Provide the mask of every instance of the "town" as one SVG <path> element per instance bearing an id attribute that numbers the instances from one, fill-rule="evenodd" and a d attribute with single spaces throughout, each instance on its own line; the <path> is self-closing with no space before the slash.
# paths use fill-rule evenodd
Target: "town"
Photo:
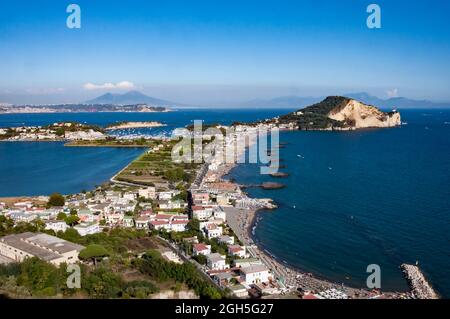
<path id="1" fill-rule="evenodd" d="M 168 157 L 177 140 L 162 139 L 158 141 L 139 158 L 121 171 L 108 182 L 90 191 L 65 196 L 56 193 L 50 196 L 8 199 L 0 203 L 1 225 L 9 225 L 9 233 L 0 239 L 0 264 L 9 264 L 35 257 L 56 265 L 76 263 L 92 263 L 92 258 L 85 258 L 87 251 L 96 249 L 65 240 L 63 238 L 89 238 L 98 234 L 108 235 L 115 230 L 126 229 L 137 231 L 143 236 L 157 239 L 160 257 L 170 264 L 191 264 L 209 284 L 226 296 L 238 298 L 268 298 L 340 299 L 357 298 L 410 298 L 409 293 L 383 293 L 379 291 L 352 288 L 318 279 L 289 267 L 258 247 L 252 238 L 251 233 L 257 211 L 262 210 L 269 211 L 277 206 L 268 198 L 250 198 L 242 190 L 240 186 L 226 179 L 226 175 L 235 165 L 231 163 L 224 163 L 222 153 L 217 151 L 209 162 L 192 166 L 186 163 L 170 164 L 182 166 L 165 166 L 172 173 L 162 172 L 163 166 L 155 168 L 157 163 L 167 163 Z M 268 125 L 259 124 L 255 126 L 237 125 L 235 133 L 227 136 L 223 144 L 244 143 L 248 148 L 256 131 Z M 38 225 L 39 232 L 18 232 L 26 224 Z M 94 262 L 104 262 L 109 253 L 95 254 Z M 242 156 L 246 149 L 242 148 L 236 157 Z M 145 257 L 145 250 L 137 255 Z M 183 174 L 173 173 L 181 169 Z M 99 251 L 106 247 L 94 247 Z"/>

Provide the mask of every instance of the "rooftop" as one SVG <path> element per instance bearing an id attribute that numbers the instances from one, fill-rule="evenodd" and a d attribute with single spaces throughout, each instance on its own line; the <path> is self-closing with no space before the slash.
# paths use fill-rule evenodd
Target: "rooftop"
<path id="1" fill-rule="evenodd" d="M 1 241 L 9 245 L 39 258 L 46 261 L 49 261 L 60 258 L 62 254 L 75 250 L 79 252 L 86 247 L 73 243 L 72 243 L 56 237 L 41 233 L 37 233 L 25 232 L 27 233 L 9 235 L 2 238 L 0 240 Z"/>
<path id="2" fill-rule="evenodd" d="M 210 254 L 206 256 L 208 260 L 214 263 L 215 262 L 222 261 L 220 260 L 225 260 L 225 258 L 223 256 L 218 253 L 214 253 Z"/>
<path id="3" fill-rule="evenodd" d="M 263 265 L 252 265 L 247 267 L 241 268 L 241 271 L 245 274 L 255 273 L 259 272 L 268 271 L 267 267 Z"/>

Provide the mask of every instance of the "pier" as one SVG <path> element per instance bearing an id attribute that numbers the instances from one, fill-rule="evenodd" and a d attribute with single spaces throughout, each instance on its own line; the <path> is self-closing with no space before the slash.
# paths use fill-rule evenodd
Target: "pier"
<path id="1" fill-rule="evenodd" d="M 410 286 L 412 293 L 416 298 L 421 299 L 439 299 L 438 295 L 433 289 L 426 279 L 421 271 L 417 265 L 401 264 L 401 268 Z"/>

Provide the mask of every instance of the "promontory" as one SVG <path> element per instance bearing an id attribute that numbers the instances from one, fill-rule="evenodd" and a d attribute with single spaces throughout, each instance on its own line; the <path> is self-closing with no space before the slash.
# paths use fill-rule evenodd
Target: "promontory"
<path id="1" fill-rule="evenodd" d="M 307 130 L 352 130 L 366 128 L 378 128 L 393 127 L 401 125 L 401 117 L 398 111 L 384 112 L 374 106 L 365 104 L 356 100 L 347 97 L 339 96 L 329 96 L 322 101 L 297 111 L 266 121 L 276 124 L 280 127 L 288 127 L 292 129 Z"/>

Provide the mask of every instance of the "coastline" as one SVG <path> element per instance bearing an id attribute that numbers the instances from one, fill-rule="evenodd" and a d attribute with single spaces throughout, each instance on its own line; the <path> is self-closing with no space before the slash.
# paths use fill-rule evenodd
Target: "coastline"
<path id="1" fill-rule="evenodd" d="M 252 256 L 260 259 L 273 273 L 277 278 L 282 280 L 286 286 L 295 287 L 305 293 L 330 289 L 337 289 L 342 290 L 351 298 L 376 298 L 382 295 L 385 298 L 406 298 L 410 296 L 411 291 L 397 292 L 383 292 L 362 287 L 356 287 L 348 286 L 343 283 L 333 282 L 333 281 L 299 268 L 282 260 L 263 247 L 256 239 L 253 232 L 258 225 L 258 218 L 260 214 L 275 213 L 274 211 L 266 208 L 250 209 L 239 209 L 235 208 L 233 213 L 228 214 L 231 210 L 227 211 L 227 223 Z M 221 164 L 222 168 L 218 170 L 217 180 L 225 179 L 230 172 L 240 164 L 235 163 L 233 164 Z M 240 189 L 241 189 L 237 182 L 232 182 Z M 248 144 L 243 153 L 245 153 L 249 146 Z M 257 141 L 250 141 L 254 143 Z"/>
<path id="2" fill-rule="evenodd" d="M 240 211 L 241 218 L 245 218 L 245 223 L 243 227 L 244 232 L 238 236 L 244 243 L 250 247 L 254 253 L 267 263 L 274 266 L 268 268 L 275 268 L 279 274 L 288 274 L 291 280 L 293 280 L 296 286 L 301 287 L 305 287 L 305 290 L 312 290 L 316 287 L 320 287 L 317 289 L 332 288 L 337 288 L 342 289 L 341 284 L 322 278 L 316 274 L 312 275 L 306 271 L 286 263 L 281 259 L 267 251 L 255 238 L 252 232 L 253 227 L 257 227 L 259 214 L 265 214 L 271 212 L 264 209 L 249 209 L 251 210 Z M 345 287 L 345 291 L 351 296 L 360 297 L 367 296 L 371 296 L 370 292 L 367 289 L 351 287 Z M 224 164 L 223 171 L 218 178 L 222 178 L 228 174 L 240 164 Z M 387 292 L 383 295 L 397 296 L 406 293 L 400 292 Z M 112 182 L 121 184 L 123 182 L 112 180 L 118 175 L 116 174 L 111 179 Z M 144 186 L 142 185 L 129 185 L 132 186 Z M 300 276 L 297 281 L 296 276 Z M 236 234 L 240 233 L 234 230 Z M 128 167 L 128 163 L 124 168 Z"/>

